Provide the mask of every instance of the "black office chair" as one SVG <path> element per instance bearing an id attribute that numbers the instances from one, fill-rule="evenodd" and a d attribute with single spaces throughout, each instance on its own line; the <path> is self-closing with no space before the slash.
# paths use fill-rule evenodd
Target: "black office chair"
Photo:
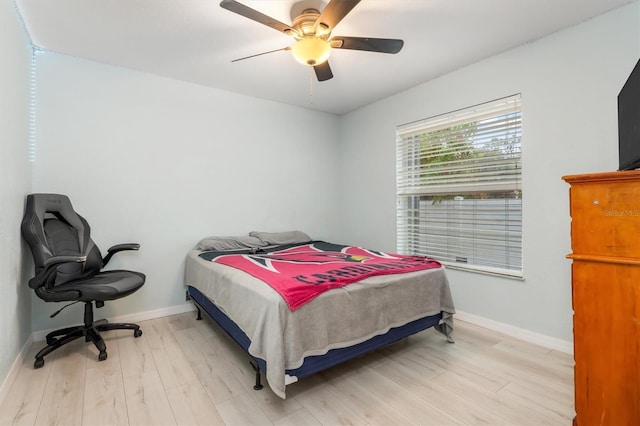
<path id="1" fill-rule="evenodd" d="M 49 333 L 46 337 L 47 346 L 36 354 L 34 368 L 41 368 L 44 364 L 44 357 L 56 349 L 80 337 L 84 337 L 87 342 L 92 341 L 98 349 L 100 361 L 107 359 L 106 345 L 99 332 L 117 329 L 132 329 L 135 337 L 142 336 L 142 331 L 138 325 L 127 323 L 110 323 L 106 320 L 93 321 L 93 302 L 97 308 L 104 306 L 104 301 L 122 298 L 138 290 L 145 283 L 145 275 L 137 272 L 122 270 L 101 271 L 115 253 L 125 250 L 139 250 L 139 244 L 121 244 L 111 247 L 104 258 L 90 237 L 90 226 L 84 218 L 75 212 L 68 197 L 64 195 L 54 194 L 29 194 L 27 198 L 25 213 L 21 227 L 21 231 L 33 254 L 35 266 L 35 277 L 29 281 L 29 285 L 40 298 L 48 302 L 72 302 L 50 316 L 53 317 L 69 305 L 79 302 L 85 302 L 84 317 L 84 325 L 69 327 Z"/>

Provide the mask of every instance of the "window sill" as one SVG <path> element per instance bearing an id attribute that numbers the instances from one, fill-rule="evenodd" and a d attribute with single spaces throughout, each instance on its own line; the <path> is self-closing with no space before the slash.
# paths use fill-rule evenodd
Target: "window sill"
<path id="1" fill-rule="evenodd" d="M 522 271 L 508 271 L 500 269 L 494 269 L 483 267 L 473 266 L 467 265 L 463 265 L 459 263 L 447 262 L 440 262 L 448 269 L 453 269 L 468 272 L 494 276 L 520 281 L 524 281 L 524 277 Z"/>

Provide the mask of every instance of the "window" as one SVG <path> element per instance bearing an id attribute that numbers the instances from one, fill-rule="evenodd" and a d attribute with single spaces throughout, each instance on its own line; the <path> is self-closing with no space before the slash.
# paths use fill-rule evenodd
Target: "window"
<path id="1" fill-rule="evenodd" d="M 485 272 L 522 277 L 521 122 L 520 94 L 484 104 L 397 127 L 397 236 L 398 252 L 433 257 L 448 266 Z"/>

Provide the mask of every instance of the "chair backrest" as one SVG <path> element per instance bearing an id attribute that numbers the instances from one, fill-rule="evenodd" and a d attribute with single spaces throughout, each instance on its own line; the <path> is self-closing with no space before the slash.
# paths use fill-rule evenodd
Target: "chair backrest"
<path id="1" fill-rule="evenodd" d="M 90 238 L 90 226 L 84 218 L 75 212 L 68 197 L 60 194 L 28 194 L 24 217 L 22 222 L 21 229 L 24 238 L 32 252 L 37 273 L 43 268 L 46 260 L 54 256 L 65 255 L 83 255 L 88 257 L 85 263 L 68 263 L 58 266 L 54 279 L 47 284 L 56 286 L 72 280 L 93 275 L 101 270 L 102 264 L 102 257 L 98 248 Z"/>

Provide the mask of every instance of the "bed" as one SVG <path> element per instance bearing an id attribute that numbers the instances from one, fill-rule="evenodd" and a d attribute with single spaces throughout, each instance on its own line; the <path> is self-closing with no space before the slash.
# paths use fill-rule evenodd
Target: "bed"
<path id="1" fill-rule="evenodd" d="M 397 263 L 397 255 L 319 241 L 311 241 L 306 234 L 296 231 L 285 233 L 252 233 L 243 237 L 207 237 L 186 255 L 185 282 L 189 297 L 194 301 L 199 312 L 204 309 L 251 357 L 256 371 L 256 389 L 261 388 L 260 373 L 264 374 L 272 391 L 281 398 L 286 398 L 286 386 L 304 377 L 395 342 L 432 326 L 452 342 L 454 307 L 445 270 L 441 265 L 431 265 L 427 269 L 371 276 L 365 271 L 385 269 L 381 266 L 366 266 L 374 257 L 388 265 L 392 260 Z M 260 264 L 262 270 L 295 263 L 281 253 L 312 252 L 314 268 L 323 268 L 321 273 L 297 274 L 298 279 L 318 293 L 301 304 L 293 303 L 275 287 L 261 279 L 258 274 L 221 261 L 241 260 Z M 338 273 L 334 265 L 329 274 L 325 262 L 317 260 L 316 251 L 324 257 L 328 247 L 332 256 L 348 257 L 350 272 L 337 274 L 351 276 L 347 284 L 331 283 L 331 288 L 317 292 L 319 277 L 328 282 L 332 273 Z M 362 280 L 356 276 L 362 272 Z"/>

